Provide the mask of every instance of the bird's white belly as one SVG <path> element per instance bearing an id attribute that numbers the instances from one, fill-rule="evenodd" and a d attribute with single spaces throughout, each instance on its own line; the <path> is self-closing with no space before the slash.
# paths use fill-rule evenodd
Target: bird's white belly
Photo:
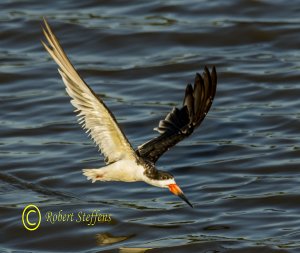
<path id="1" fill-rule="evenodd" d="M 144 170 L 142 166 L 138 165 L 135 161 L 129 160 L 121 160 L 114 163 L 100 169 L 98 170 L 103 173 L 103 179 L 101 180 L 100 178 L 98 179 L 102 181 L 119 181 L 130 182 L 141 181 L 142 179 L 143 170 Z"/>

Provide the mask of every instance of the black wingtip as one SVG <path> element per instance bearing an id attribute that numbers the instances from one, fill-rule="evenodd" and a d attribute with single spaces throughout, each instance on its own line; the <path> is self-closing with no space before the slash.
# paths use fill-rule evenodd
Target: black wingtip
<path id="1" fill-rule="evenodd" d="M 194 83 L 202 82 L 200 81 L 202 80 L 203 82 L 201 75 L 197 72 L 195 76 L 195 80 Z"/>
<path id="2" fill-rule="evenodd" d="M 138 155 L 154 163 L 156 162 L 161 155 L 193 132 L 195 128 L 199 126 L 207 114 L 212 104 L 216 91 L 217 78 L 216 67 L 212 65 L 210 73 L 208 66 L 205 65 L 203 74 L 196 73 L 194 85 L 189 84 L 186 86 L 185 93 L 183 100 L 183 107 L 180 109 L 174 109 L 169 113 L 164 120 L 160 121 L 158 128 L 160 135 L 140 146 L 137 151 Z"/>
<path id="3" fill-rule="evenodd" d="M 193 89 L 191 84 L 187 84 L 185 92 L 184 101 L 183 105 L 187 105 L 184 103 L 187 101 L 185 101 L 187 97 L 193 94 Z"/>
<path id="4" fill-rule="evenodd" d="M 204 70 L 204 72 L 209 74 L 209 70 L 207 66 L 208 65 L 205 65 Z"/>

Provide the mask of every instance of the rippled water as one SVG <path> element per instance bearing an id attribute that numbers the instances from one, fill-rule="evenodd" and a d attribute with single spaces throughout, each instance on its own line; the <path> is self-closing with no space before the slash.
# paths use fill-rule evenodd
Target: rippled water
<path id="1" fill-rule="evenodd" d="M 1 159 L 0 184 L 0 251 L 53 252 L 284 252 L 300 252 L 300 147 L 299 143 L 300 115 L 300 52 L 300 6 L 298 1 L 269 0 L 193 1 L 105 1 L 31 1 L 3 0 L 0 4 L 0 76 L 1 126 L 0 155 Z M 172 106 L 181 104 L 186 82 L 192 82 L 196 71 L 202 72 L 204 65 L 216 65 L 219 80 L 216 98 L 210 112 L 201 126 L 192 137 L 185 140 L 161 158 L 157 166 L 173 173 L 195 207 L 191 208 L 166 190 L 150 187 L 143 183 L 89 183 L 81 173 L 83 167 L 101 167 L 104 163 L 97 150 L 78 125 L 55 65 L 39 42 L 43 38 L 40 26 L 43 15 L 47 18 L 74 64 L 88 83 L 106 102 L 118 119 L 129 139 L 135 147 L 156 135 L 152 130 Z M 112 221 L 89 226 L 82 222 L 45 222 L 45 215 L 47 211 L 60 212 L 67 213 L 92 213 L 94 209 L 111 216 Z M 21 222 L 22 210 L 29 204 L 36 204 L 42 213 L 41 225 L 36 231 L 27 231 Z"/>

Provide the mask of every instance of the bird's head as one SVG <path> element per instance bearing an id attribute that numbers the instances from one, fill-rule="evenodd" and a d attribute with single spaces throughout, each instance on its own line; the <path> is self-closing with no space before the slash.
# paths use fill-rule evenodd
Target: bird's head
<path id="1" fill-rule="evenodd" d="M 175 195 L 179 197 L 186 202 L 189 206 L 193 207 L 193 206 L 188 200 L 181 189 L 180 188 L 175 181 L 174 176 L 167 172 L 157 170 L 157 175 L 156 173 L 155 178 L 150 179 L 152 180 L 147 180 L 147 184 L 148 183 L 157 187 L 166 188 L 167 188 Z"/>

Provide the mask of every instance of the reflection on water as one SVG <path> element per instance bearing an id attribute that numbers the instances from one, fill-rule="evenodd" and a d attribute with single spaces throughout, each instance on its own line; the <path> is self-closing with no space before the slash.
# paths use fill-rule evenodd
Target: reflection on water
<path id="1" fill-rule="evenodd" d="M 102 246 L 112 244 L 123 241 L 128 239 L 133 236 L 114 236 L 109 233 L 101 233 L 96 235 L 97 244 L 100 246 Z"/>
<path id="2" fill-rule="evenodd" d="M 119 252 L 122 253 L 143 253 L 148 251 L 152 248 L 120 248 Z"/>
<path id="3" fill-rule="evenodd" d="M 299 9 L 296 1 L 244 1 L 240 0 L 218 1 L 157 1 L 145 2 L 99 1 L 91 0 L 74 2 L 69 0 L 48 4 L 37 0 L 27 1 L 3 0 L 0 4 L 0 72 L 1 130 L 0 149 L 1 164 L 0 181 L 0 226 L 4 233 L 0 238 L 0 251 L 55 252 L 189 252 L 300 252 L 299 187 L 299 167 L 300 147 L 298 139 L 300 126 L 299 121 L 300 96 Z M 46 16 L 75 66 L 90 85 L 112 110 L 134 147 L 156 136 L 152 130 L 171 108 L 180 104 L 184 88 L 205 65 L 217 67 L 219 84 L 214 104 L 202 125 L 193 135 L 161 158 L 158 167 L 172 173 L 195 207 L 191 209 L 170 193 L 141 183 L 89 183 L 81 173 L 82 168 L 102 166 L 104 162 L 97 150 L 78 125 L 67 95 L 55 65 L 40 44 L 42 16 Z M 47 210 L 73 212 L 99 210 L 112 216 L 112 222 L 92 226 L 82 223 L 49 224 L 43 221 L 36 232 L 29 232 L 22 227 L 21 216 L 24 206 L 35 203 L 44 214 Z"/>

